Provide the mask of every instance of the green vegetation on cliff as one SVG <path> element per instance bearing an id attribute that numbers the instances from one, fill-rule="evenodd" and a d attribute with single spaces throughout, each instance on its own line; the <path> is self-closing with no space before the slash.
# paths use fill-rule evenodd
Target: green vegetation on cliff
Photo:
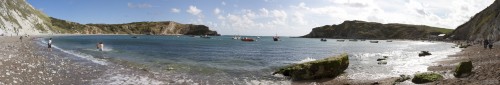
<path id="1" fill-rule="evenodd" d="M 452 29 L 447 29 L 427 26 L 421 25 L 417 25 L 395 24 L 384 24 L 373 22 L 358 21 L 346 21 L 341 24 L 337 25 L 327 25 L 320 27 L 313 28 L 313 30 L 308 34 L 301 37 L 312 38 L 347 38 L 370 39 L 415 39 L 428 38 L 429 35 L 435 35 L 451 33 Z"/>
<path id="2" fill-rule="evenodd" d="M 174 35 L 178 34 L 183 35 L 211 35 L 215 36 L 220 35 L 215 31 L 211 31 L 207 26 L 201 25 L 186 24 L 182 24 L 175 22 L 170 21 L 160 22 L 137 22 L 122 24 L 81 24 L 73 22 L 71 22 L 51 17 L 51 24 L 57 27 L 52 29 L 57 33 L 76 34 L 140 34 L 163 35 Z"/>
<path id="3" fill-rule="evenodd" d="M 456 40 L 477 40 L 490 39 L 494 41 L 496 41 L 500 40 L 500 28 L 498 28 L 500 24 L 497 23 L 500 22 L 500 16 L 498 16 L 500 13 L 499 8 L 500 10 L 500 2 L 499 0 L 495 0 L 492 4 L 480 12 L 475 15 L 468 21 L 458 27 L 453 31 L 449 37 Z"/>
<path id="4" fill-rule="evenodd" d="M 336 57 L 331 57 L 320 60 L 313 61 L 300 64 L 296 64 L 288 66 L 277 71 L 272 74 L 283 74 L 284 76 L 288 76 L 292 78 L 294 80 L 305 80 L 312 79 L 329 78 L 333 78 L 339 75 L 344 72 L 345 68 L 346 70 L 349 65 L 349 61 L 348 56 L 347 54 L 342 54 Z"/>

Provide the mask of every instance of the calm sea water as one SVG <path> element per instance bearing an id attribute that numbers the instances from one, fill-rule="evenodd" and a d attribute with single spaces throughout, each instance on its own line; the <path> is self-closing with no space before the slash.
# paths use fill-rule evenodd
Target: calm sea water
<path id="1" fill-rule="evenodd" d="M 63 36 L 53 37 L 53 44 L 58 48 L 64 52 L 75 55 L 101 65 L 106 65 L 112 62 L 108 59 L 115 59 L 124 60 L 133 65 L 139 64 L 149 69 L 158 76 L 164 77 L 166 83 L 209 84 L 285 84 L 290 82 L 283 77 L 270 75 L 271 73 L 280 67 L 296 63 L 305 62 L 346 53 L 350 54 L 350 65 L 346 72 L 348 78 L 353 79 L 374 79 L 399 76 L 401 74 L 411 75 L 417 72 L 427 71 L 427 66 L 435 64 L 433 62 L 460 51 L 458 48 L 451 48 L 454 44 L 439 42 L 405 41 L 401 40 L 396 40 L 389 42 L 382 40 L 378 43 L 370 43 L 369 40 L 365 41 L 352 41 L 338 42 L 334 39 L 330 39 L 326 42 L 322 42 L 318 39 L 310 38 L 292 38 L 282 37 L 279 42 L 272 41 L 272 37 L 262 37 L 254 42 L 246 42 L 231 39 L 232 36 L 219 36 L 208 39 L 196 37 L 184 36 L 138 36 L 138 38 L 133 38 L 127 35 L 104 35 L 102 36 Z M 376 59 L 384 56 L 389 56 L 387 65 L 378 65 Z M 102 41 L 105 45 L 105 49 L 102 53 L 96 49 L 96 44 Z M 429 51 L 434 55 L 423 57 L 418 57 L 418 51 Z"/>

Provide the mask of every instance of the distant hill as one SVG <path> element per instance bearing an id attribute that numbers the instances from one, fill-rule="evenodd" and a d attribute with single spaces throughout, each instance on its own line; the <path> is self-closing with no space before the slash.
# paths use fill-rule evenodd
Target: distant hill
<path id="1" fill-rule="evenodd" d="M 31 5 L 24 0 L 1 0 L 0 5 L 0 34 L 7 35 L 22 35 L 27 34 L 31 35 L 44 34 L 140 34 L 163 35 L 220 35 L 215 31 L 209 30 L 209 27 L 203 25 L 183 24 L 171 21 L 159 22 L 137 22 L 121 24 L 81 24 L 73 22 L 50 17 L 32 7 Z"/>
<path id="2" fill-rule="evenodd" d="M 81 24 L 73 22 L 63 20 L 51 17 L 51 22 L 56 28 L 52 29 L 58 33 L 71 34 L 140 34 L 163 35 L 209 35 L 216 36 L 220 35 L 215 31 L 211 31 L 208 27 L 203 25 L 183 24 L 171 21 L 157 22 L 137 22 L 121 24 Z"/>
<path id="3" fill-rule="evenodd" d="M 362 39 L 415 39 L 428 38 L 429 35 L 435 35 L 451 33 L 452 29 L 439 28 L 422 25 L 418 25 L 396 24 L 383 24 L 374 22 L 370 22 L 360 21 L 355 20 L 353 21 L 345 21 L 338 25 L 327 25 L 320 27 L 313 28 L 313 30 L 308 34 L 301 37 L 310 38 L 339 38 Z"/>
<path id="4" fill-rule="evenodd" d="M 450 38 L 458 40 L 481 40 L 486 39 L 488 38 L 496 41 L 500 40 L 500 2 L 499 0 L 495 0 L 493 4 L 483 10 L 475 15 L 467 22 L 461 25 L 454 30 L 450 36 Z"/>

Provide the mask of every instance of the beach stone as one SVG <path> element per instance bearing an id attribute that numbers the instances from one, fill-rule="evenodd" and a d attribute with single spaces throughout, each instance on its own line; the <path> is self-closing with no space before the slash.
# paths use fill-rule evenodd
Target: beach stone
<path id="1" fill-rule="evenodd" d="M 472 70 L 473 66 L 471 61 L 466 61 L 468 62 L 460 62 L 458 66 L 456 67 L 455 71 L 454 76 L 458 78 L 468 76 L 465 74 L 468 74 L 472 72 Z"/>
<path id="2" fill-rule="evenodd" d="M 418 54 L 419 56 L 420 57 L 429 55 L 433 55 L 428 51 L 422 51 Z"/>
<path id="3" fill-rule="evenodd" d="M 339 75 L 345 71 L 349 65 L 349 62 L 348 55 L 345 53 L 335 57 L 329 57 L 324 59 L 298 64 L 291 65 L 286 67 L 282 68 L 272 74 L 281 74 L 285 76 L 289 77 L 293 80 L 309 80 L 314 79 L 329 78 L 333 78 Z"/>
<path id="4" fill-rule="evenodd" d="M 426 72 L 428 73 L 419 73 L 415 74 L 413 79 L 412 80 L 413 83 L 420 84 L 431 82 L 443 79 L 443 76 L 439 74 L 430 72 Z"/>
<path id="5" fill-rule="evenodd" d="M 383 65 L 387 64 L 387 61 L 383 60 L 384 61 L 380 61 L 376 64 Z"/>

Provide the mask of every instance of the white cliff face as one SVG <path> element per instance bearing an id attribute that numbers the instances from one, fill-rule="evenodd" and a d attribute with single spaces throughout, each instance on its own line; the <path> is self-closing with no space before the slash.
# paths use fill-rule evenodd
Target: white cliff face
<path id="1" fill-rule="evenodd" d="M 35 9 L 29 4 L 24 0 L 0 0 L 0 35 L 4 34 L 6 36 L 27 35 L 34 35 L 52 33 L 49 29 L 50 25 L 50 21 L 48 17 L 39 11 Z"/>

